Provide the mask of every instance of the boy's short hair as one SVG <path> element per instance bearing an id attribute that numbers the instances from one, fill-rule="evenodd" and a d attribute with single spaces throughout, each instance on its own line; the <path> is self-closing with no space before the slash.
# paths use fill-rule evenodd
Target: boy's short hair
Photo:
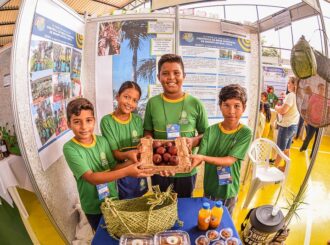
<path id="1" fill-rule="evenodd" d="M 69 123 L 72 116 L 73 115 L 79 116 L 81 112 L 81 110 L 90 110 L 94 117 L 94 107 L 92 103 L 88 100 L 85 98 L 78 98 L 69 102 L 66 109 L 67 115 L 67 120 Z"/>
<path id="2" fill-rule="evenodd" d="M 162 65 L 167 62 L 172 63 L 176 63 L 180 64 L 184 75 L 184 66 L 183 61 L 181 57 L 181 56 L 174 54 L 164 54 L 164 56 L 163 54 L 158 62 L 158 72 L 160 72 Z"/>
<path id="3" fill-rule="evenodd" d="M 224 102 L 229 99 L 237 99 L 241 101 L 244 107 L 246 104 L 247 100 L 247 96 L 246 89 L 241 86 L 238 84 L 231 84 L 224 87 L 220 90 L 219 97 L 219 105 L 221 105 L 223 101 Z"/>

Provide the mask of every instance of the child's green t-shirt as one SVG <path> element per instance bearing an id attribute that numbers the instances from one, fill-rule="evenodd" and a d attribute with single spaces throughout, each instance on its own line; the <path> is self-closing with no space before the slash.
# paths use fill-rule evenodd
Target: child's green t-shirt
<path id="1" fill-rule="evenodd" d="M 66 160 L 76 180 L 81 203 L 83 211 L 87 214 L 101 214 L 100 207 L 102 201 L 99 200 L 96 186 L 91 184 L 82 178 L 83 174 L 90 170 L 93 172 L 100 172 L 109 171 L 114 168 L 116 163 L 108 144 L 107 140 L 101 136 L 94 136 L 94 142 L 89 145 L 80 144 L 74 137 L 63 146 L 63 152 Z M 118 197 L 118 194 L 115 181 L 107 183 L 111 197 Z"/>
<path id="2" fill-rule="evenodd" d="M 100 125 L 102 134 L 107 140 L 110 146 L 111 150 L 127 151 L 136 147 L 140 141 L 140 138 L 143 137 L 143 121 L 138 115 L 131 113 L 129 120 L 123 121 L 117 118 L 111 114 L 105 115 L 102 119 Z"/>
<path id="3" fill-rule="evenodd" d="M 219 181 L 217 173 L 217 166 L 205 162 L 204 183 L 204 195 L 219 199 L 225 199 L 237 196 L 239 190 L 241 162 L 244 158 L 250 144 L 252 133 L 250 129 L 246 126 L 241 124 L 237 130 L 227 131 L 221 127 L 221 123 L 210 126 L 205 132 L 199 148 L 199 154 L 215 157 L 222 157 L 231 156 L 237 158 L 237 161 L 229 167 L 231 168 L 232 183 L 225 185 L 219 185 Z"/>
<path id="4" fill-rule="evenodd" d="M 180 137 L 193 137 L 196 135 L 196 131 L 200 134 L 205 132 L 205 131 L 208 126 L 208 122 L 207 113 L 201 101 L 187 93 L 184 97 L 177 100 L 171 100 L 163 96 L 163 94 L 159 94 L 149 99 L 146 108 L 144 120 L 144 129 L 146 130 L 153 131 L 153 135 L 155 139 L 167 139 L 166 125 L 171 124 L 180 124 Z M 194 168 L 192 172 L 185 174 L 176 174 L 175 177 L 179 177 L 192 176 L 198 172 Z"/>
<path id="5" fill-rule="evenodd" d="M 278 101 L 278 97 L 273 93 L 268 93 L 267 96 L 268 103 L 270 104 L 271 108 L 274 108 L 275 107 L 275 103 Z"/>

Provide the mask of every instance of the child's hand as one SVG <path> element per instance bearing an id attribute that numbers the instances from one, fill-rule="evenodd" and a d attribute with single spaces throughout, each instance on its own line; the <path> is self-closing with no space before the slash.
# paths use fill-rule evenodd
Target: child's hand
<path id="1" fill-rule="evenodd" d="M 192 150 L 193 144 L 193 138 L 191 138 L 185 137 L 186 143 L 189 149 Z"/>
<path id="2" fill-rule="evenodd" d="M 140 163 L 135 163 L 126 167 L 127 173 L 128 176 L 137 178 L 146 177 L 152 176 L 154 173 L 152 169 L 141 169 L 138 167 L 142 164 Z"/>
<path id="3" fill-rule="evenodd" d="M 194 168 L 200 165 L 204 160 L 204 156 L 203 155 L 199 155 L 197 154 L 195 155 L 191 155 L 192 163 L 192 168 Z"/>
<path id="4" fill-rule="evenodd" d="M 135 163 L 139 161 L 138 157 L 139 153 L 139 151 L 137 150 L 131 150 L 126 153 L 127 155 L 127 159 L 129 159 L 133 162 Z"/>

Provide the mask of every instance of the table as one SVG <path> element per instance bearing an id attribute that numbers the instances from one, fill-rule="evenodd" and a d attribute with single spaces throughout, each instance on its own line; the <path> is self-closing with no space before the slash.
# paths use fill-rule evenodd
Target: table
<path id="1" fill-rule="evenodd" d="M 197 228 L 197 224 L 198 210 L 202 207 L 202 203 L 206 201 L 210 202 L 211 206 L 214 206 L 214 202 L 206 198 L 178 198 L 178 211 L 179 219 L 184 222 L 183 228 L 176 225 L 171 229 L 175 230 L 178 229 L 183 230 L 189 233 L 191 244 L 194 244 L 196 238 L 201 235 L 205 235 L 206 232 L 200 231 Z M 97 245 L 108 244 L 106 245 L 115 244 L 113 245 L 119 244 L 119 241 L 114 239 L 107 233 L 106 229 L 101 227 L 104 225 L 104 219 L 102 218 L 92 241 L 92 245 Z M 230 227 L 233 231 L 233 237 L 239 238 L 238 234 L 235 228 L 228 210 L 224 206 L 224 211 L 222 220 L 220 225 L 217 229 L 218 231 L 224 228 Z"/>
<path id="2" fill-rule="evenodd" d="M 0 161 L 0 197 L 6 201 L 9 205 L 13 207 L 14 203 L 17 207 L 21 216 L 23 222 L 31 239 L 35 244 L 39 244 L 39 243 L 27 219 L 29 216 L 27 211 L 22 201 L 16 188 L 16 186 L 29 191 L 34 192 L 32 185 L 25 167 L 24 161 L 22 157 L 10 154 L 10 156 Z"/>

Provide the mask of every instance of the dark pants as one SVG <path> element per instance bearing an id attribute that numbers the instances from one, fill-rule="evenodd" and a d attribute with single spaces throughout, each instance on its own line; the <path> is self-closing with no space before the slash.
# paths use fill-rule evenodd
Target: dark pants
<path id="1" fill-rule="evenodd" d="M 125 177 L 118 180 L 117 181 L 118 191 L 120 200 L 125 199 L 130 199 L 140 197 L 142 196 L 148 191 L 147 180 L 146 178 Z"/>
<path id="2" fill-rule="evenodd" d="M 173 186 L 173 191 L 177 193 L 179 198 L 186 197 L 192 197 L 193 190 L 195 186 L 196 178 L 197 174 L 194 174 L 196 175 L 185 177 L 164 177 L 157 175 L 155 175 L 151 177 L 152 183 L 152 185 L 159 185 L 161 191 L 164 192 L 166 191 L 168 187 L 172 184 Z"/>
<path id="3" fill-rule="evenodd" d="M 303 128 L 304 120 L 301 115 L 299 119 L 297 132 L 295 138 L 296 139 L 298 139 L 302 129 Z"/>
<path id="4" fill-rule="evenodd" d="M 319 128 L 314 127 L 308 124 L 307 127 L 306 136 L 303 142 L 303 144 L 300 149 L 302 151 L 306 150 L 307 149 L 309 144 L 315 133 L 317 134 L 319 130 Z M 312 152 L 314 151 L 315 141 L 316 140 L 314 140 Z"/>
<path id="5" fill-rule="evenodd" d="M 95 232 L 99 224 L 100 220 L 102 216 L 102 214 L 85 214 L 89 223 L 93 230 Z"/>

